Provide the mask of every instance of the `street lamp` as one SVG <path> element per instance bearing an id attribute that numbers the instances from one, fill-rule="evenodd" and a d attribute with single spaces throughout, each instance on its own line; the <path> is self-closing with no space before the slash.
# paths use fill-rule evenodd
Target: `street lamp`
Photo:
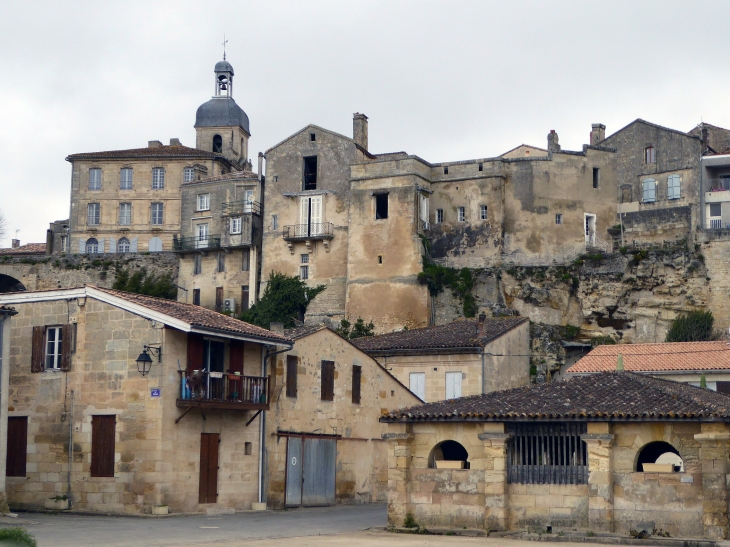
<path id="1" fill-rule="evenodd" d="M 157 358 L 159 364 L 161 361 L 161 347 L 153 347 L 146 345 L 143 346 L 143 351 L 136 360 L 137 367 L 139 372 L 144 378 L 150 371 L 153 361 L 148 352 L 153 353 Z"/>

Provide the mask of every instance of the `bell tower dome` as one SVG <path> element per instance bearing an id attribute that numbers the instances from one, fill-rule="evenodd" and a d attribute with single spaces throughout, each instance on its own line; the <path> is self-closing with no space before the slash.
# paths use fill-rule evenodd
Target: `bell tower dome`
<path id="1" fill-rule="evenodd" d="M 215 76 L 215 87 L 214 96 L 208 101 L 200 106 L 196 113 L 196 148 L 216 153 L 242 166 L 248 159 L 248 140 L 250 136 L 249 121 L 247 114 L 236 103 L 232 96 L 234 71 L 232 65 L 226 60 L 224 55 L 224 60 L 216 63 L 214 70 Z"/>

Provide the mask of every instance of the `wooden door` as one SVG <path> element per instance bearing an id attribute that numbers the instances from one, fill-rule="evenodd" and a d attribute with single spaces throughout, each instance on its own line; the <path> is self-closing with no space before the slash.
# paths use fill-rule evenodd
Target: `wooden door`
<path id="1" fill-rule="evenodd" d="M 216 503 L 217 499 L 218 464 L 219 440 L 219 434 L 215 433 L 201 433 L 200 463 L 199 494 L 199 503 Z"/>
<path id="2" fill-rule="evenodd" d="M 115 445 L 115 433 L 116 415 L 92 415 L 92 442 L 91 465 L 90 472 L 92 477 L 114 477 Z"/>
<path id="3" fill-rule="evenodd" d="M 11 477 L 26 477 L 27 442 L 27 431 L 28 417 L 8 417 L 8 424 L 7 447 L 6 470 L 6 476 Z"/>

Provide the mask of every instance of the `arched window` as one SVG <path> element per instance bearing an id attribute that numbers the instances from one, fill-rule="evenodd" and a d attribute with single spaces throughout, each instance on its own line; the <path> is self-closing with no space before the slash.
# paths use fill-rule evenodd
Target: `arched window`
<path id="1" fill-rule="evenodd" d="M 451 440 L 446 440 L 436 445 L 432 450 L 429 456 L 429 468 L 435 468 L 444 467 L 469 469 L 468 453 L 464 447 L 458 442 Z M 437 462 L 455 462 L 457 463 L 443 464 Z"/>
<path id="2" fill-rule="evenodd" d="M 219 135 L 214 135 L 213 140 L 213 152 L 221 153 L 222 151 L 222 137 Z"/>
<path id="3" fill-rule="evenodd" d="M 647 203 L 656 201 L 656 181 L 653 179 L 645 179 L 642 184 L 643 192 L 643 202 Z"/>
<path id="4" fill-rule="evenodd" d="M 128 253 L 130 250 L 130 240 L 125 237 L 121 238 L 120 238 L 117 244 L 117 252 L 120 253 Z"/>
<path id="5" fill-rule="evenodd" d="M 95 254 L 99 252 L 99 247 L 97 239 L 93 238 L 91 238 L 86 241 L 86 253 L 91 254 Z"/>
<path id="6" fill-rule="evenodd" d="M 644 150 L 645 159 L 645 163 L 648 164 L 652 164 L 656 163 L 655 148 L 652 146 L 647 146 Z"/>
<path id="7" fill-rule="evenodd" d="M 667 442 L 661 441 L 656 441 L 648 444 L 643 447 L 639 453 L 637 460 L 636 469 L 637 472 L 649 472 L 644 468 L 644 464 L 660 464 L 664 463 L 674 465 L 673 470 L 678 471 L 683 471 L 683 461 L 677 449 Z"/>

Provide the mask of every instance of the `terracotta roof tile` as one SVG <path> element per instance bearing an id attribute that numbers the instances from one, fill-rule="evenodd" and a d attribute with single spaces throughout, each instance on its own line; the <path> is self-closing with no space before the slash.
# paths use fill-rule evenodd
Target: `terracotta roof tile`
<path id="1" fill-rule="evenodd" d="M 685 384 L 624 371 L 620 372 L 608 372 L 576 377 L 566 380 L 437 402 L 394 411 L 380 419 L 385 422 L 454 421 L 555 421 L 572 420 L 595 421 L 679 421 L 694 420 L 730 422 L 730 397 L 713 391 Z"/>
<path id="2" fill-rule="evenodd" d="M 284 334 L 287 337 L 293 340 L 296 340 L 302 338 L 319 331 L 328 328 L 324 323 L 318 323 L 311 325 L 304 325 L 297 327 L 289 329 L 285 329 Z"/>
<path id="3" fill-rule="evenodd" d="M 94 152 L 71 154 L 65 159 L 70 160 L 84 159 L 105 158 L 124 158 L 147 157 L 198 157 L 213 158 L 217 157 L 222 158 L 222 155 L 198 149 L 179 145 L 164 145 L 162 146 L 133 149 Z"/>
<path id="4" fill-rule="evenodd" d="M 566 373 L 589 373 L 616 370 L 618 353 L 623 356 L 624 370 L 637 372 L 730 370 L 730 345 L 723 341 L 712 341 L 710 342 L 693 342 L 671 343 L 604 345 L 598 346 L 568 369 Z"/>
<path id="5" fill-rule="evenodd" d="M 46 250 L 46 243 L 31 243 L 23 245 L 16 248 L 0 248 L 0 255 L 13 255 L 36 254 L 45 254 Z"/>
<path id="6" fill-rule="evenodd" d="M 198 306 L 175 301 L 109 289 L 93 286 L 94 289 L 104 292 L 185 322 L 195 327 L 251 336 L 261 338 L 265 341 L 269 341 L 277 343 L 292 343 L 291 339 L 281 334 L 250 324 L 229 316 Z"/>
<path id="7" fill-rule="evenodd" d="M 484 324 L 484 333 L 478 336 L 476 319 L 468 319 L 456 321 L 449 324 L 412 330 L 408 330 L 353 340 L 353 344 L 367 353 L 376 354 L 383 352 L 418 352 L 425 349 L 429 350 L 450 349 L 478 349 L 519 325 L 525 323 L 529 319 L 521 317 L 487 318 Z"/>

